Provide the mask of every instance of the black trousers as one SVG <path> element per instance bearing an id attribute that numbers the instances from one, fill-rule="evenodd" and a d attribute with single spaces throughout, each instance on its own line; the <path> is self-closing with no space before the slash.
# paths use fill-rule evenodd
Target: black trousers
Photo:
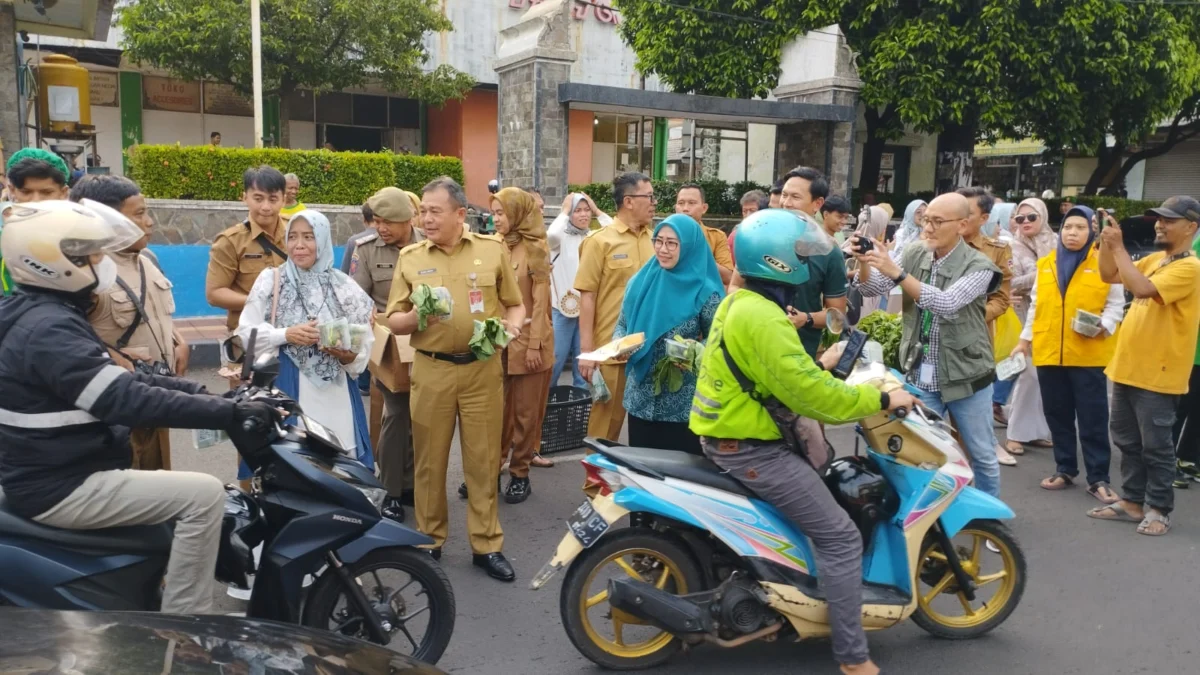
<path id="1" fill-rule="evenodd" d="M 680 451 L 703 456 L 703 452 L 698 437 L 690 431 L 687 423 L 664 422 L 645 420 L 629 414 L 629 422 L 628 437 L 630 446 Z"/>
<path id="2" fill-rule="evenodd" d="M 1110 482 L 1109 403 L 1107 396 L 1107 380 L 1101 367 L 1037 366 L 1037 372 L 1046 422 L 1051 431 L 1053 450 L 1058 472 L 1074 478 L 1079 474 L 1077 446 L 1081 445 L 1088 485 L 1098 482 Z M 1078 421 L 1078 435 L 1075 429 Z"/>
<path id="3" fill-rule="evenodd" d="M 1180 398 L 1173 433 L 1178 460 L 1200 464 L 1200 365 L 1193 365 L 1191 372 L 1188 392 Z"/>

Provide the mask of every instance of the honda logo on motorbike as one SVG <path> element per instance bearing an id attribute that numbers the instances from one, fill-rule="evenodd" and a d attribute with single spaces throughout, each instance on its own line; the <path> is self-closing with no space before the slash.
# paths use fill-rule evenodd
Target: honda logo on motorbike
<path id="1" fill-rule="evenodd" d="M 359 525 L 363 525 L 363 521 L 361 519 L 353 518 L 345 516 L 339 514 L 335 514 L 331 516 L 333 520 L 343 522 Z"/>

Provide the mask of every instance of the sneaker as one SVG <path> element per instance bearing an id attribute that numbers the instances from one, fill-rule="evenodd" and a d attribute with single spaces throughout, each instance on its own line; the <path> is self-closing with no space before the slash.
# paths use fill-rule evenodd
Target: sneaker
<path id="1" fill-rule="evenodd" d="M 253 578 L 251 575 L 250 582 L 250 588 L 246 589 L 241 589 L 231 586 L 227 587 L 227 595 L 231 598 L 242 601 L 249 601 L 252 595 L 253 583 Z"/>
<path id="2" fill-rule="evenodd" d="M 504 493 L 505 502 L 511 504 L 517 504 L 527 500 L 531 492 L 531 485 L 528 477 L 522 478 L 512 477 Z"/>
<path id="3" fill-rule="evenodd" d="M 998 444 L 996 447 L 996 454 L 998 463 L 1005 466 L 1017 466 L 1017 461 L 1008 451 L 1004 446 Z"/>
<path id="4" fill-rule="evenodd" d="M 1177 463 L 1177 472 L 1196 482 L 1200 482 L 1200 466 L 1193 462 L 1185 460 L 1179 460 Z"/>
<path id="5" fill-rule="evenodd" d="M 1173 484 L 1174 489 L 1188 489 L 1192 480 L 1181 468 L 1177 468 L 1177 472 Z"/>

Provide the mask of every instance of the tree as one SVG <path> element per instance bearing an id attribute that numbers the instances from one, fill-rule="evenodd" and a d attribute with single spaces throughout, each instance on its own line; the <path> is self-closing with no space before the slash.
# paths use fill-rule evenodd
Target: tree
<path id="1" fill-rule="evenodd" d="M 392 90 L 439 106 L 449 98 L 462 98 L 475 82 L 467 75 L 444 64 L 426 73 L 429 55 L 422 40 L 427 33 L 453 30 L 453 26 L 438 9 L 436 0 L 263 0 L 261 11 L 264 94 L 279 96 L 282 145 L 288 146 L 288 97 L 301 87 L 323 92 L 378 82 Z M 124 33 L 124 49 L 131 60 L 161 68 L 180 78 L 230 83 L 246 96 L 252 93 L 252 73 L 249 5 L 243 0 L 138 0 L 120 9 L 118 22 Z"/>

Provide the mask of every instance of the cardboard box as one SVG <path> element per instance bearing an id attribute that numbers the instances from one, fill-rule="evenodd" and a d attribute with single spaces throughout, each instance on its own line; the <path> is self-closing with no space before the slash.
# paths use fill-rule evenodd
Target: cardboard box
<path id="1" fill-rule="evenodd" d="M 385 324 L 377 321 L 373 327 L 374 341 L 367 370 L 391 392 L 409 392 L 411 385 L 411 365 L 415 357 L 415 351 L 409 344 L 409 336 L 393 335 Z"/>

